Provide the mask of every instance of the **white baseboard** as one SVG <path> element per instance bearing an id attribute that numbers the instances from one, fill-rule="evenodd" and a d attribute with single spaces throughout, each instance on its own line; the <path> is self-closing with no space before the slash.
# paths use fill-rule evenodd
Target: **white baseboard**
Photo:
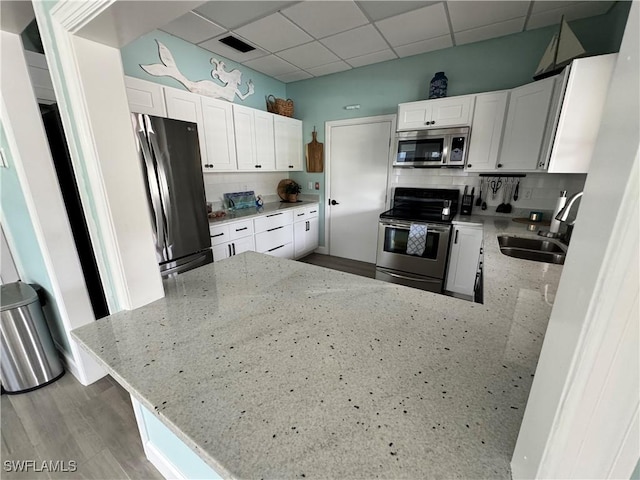
<path id="1" fill-rule="evenodd" d="M 106 376 L 106 373 L 101 366 L 78 347 L 81 355 L 87 358 L 81 358 L 85 365 L 84 371 L 80 369 L 74 357 L 65 350 L 54 340 L 54 343 L 61 357 L 64 368 L 73 375 L 82 385 L 87 386 Z"/>
<path id="2" fill-rule="evenodd" d="M 314 250 L 314 254 L 315 253 L 326 255 L 329 255 L 329 249 L 325 246 L 321 246 Z"/>
<path id="3" fill-rule="evenodd" d="M 62 362 L 65 369 L 73 375 L 78 381 L 82 383 L 81 379 L 82 375 L 73 357 L 69 354 L 54 340 L 54 343 L 61 357 Z"/>

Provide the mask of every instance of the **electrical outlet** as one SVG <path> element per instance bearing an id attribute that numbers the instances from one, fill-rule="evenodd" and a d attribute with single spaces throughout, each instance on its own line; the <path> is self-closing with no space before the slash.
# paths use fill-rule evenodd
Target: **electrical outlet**
<path id="1" fill-rule="evenodd" d="M 522 195 L 523 199 L 531 199 L 532 195 L 532 189 L 530 188 L 523 188 L 522 191 Z"/>
<path id="2" fill-rule="evenodd" d="M 313 189 L 313 183 L 314 182 L 310 181 L 308 183 L 308 189 L 311 190 Z"/>

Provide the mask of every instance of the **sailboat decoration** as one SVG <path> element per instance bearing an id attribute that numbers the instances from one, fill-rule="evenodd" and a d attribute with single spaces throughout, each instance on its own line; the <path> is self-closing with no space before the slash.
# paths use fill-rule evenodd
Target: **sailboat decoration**
<path id="1" fill-rule="evenodd" d="M 537 80 L 557 74 L 574 59 L 586 53 L 586 52 L 562 15 L 559 31 L 554 35 L 545 51 L 536 71 L 533 78 Z"/>

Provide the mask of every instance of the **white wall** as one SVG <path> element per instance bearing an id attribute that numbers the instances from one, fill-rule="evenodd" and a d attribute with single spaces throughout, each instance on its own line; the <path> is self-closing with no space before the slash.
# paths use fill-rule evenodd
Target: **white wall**
<path id="1" fill-rule="evenodd" d="M 512 478 L 629 478 L 638 460 L 640 431 L 638 420 L 640 402 L 638 353 L 640 346 L 638 335 L 638 205 L 640 194 L 638 188 L 640 137 L 640 51 L 640 2 L 633 2 L 620 51 L 613 75 L 575 229 L 556 297 L 512 461 Z"/>
<path id="2" fill-rule="evenodd" d="M 253 190 L 256 195 L 261 195 L 265 201 L 279 201 L 277 194 L 277 186 L 280 180 L 288 177 L 288 172 L 263 172 L 259 173 L 251 172 L 241 173 L 204 173 L 204 182 L 207 202 L 212 202 L 214 209 L 219 209 L 222 205 L 224 193 L 239 192 Z"/>

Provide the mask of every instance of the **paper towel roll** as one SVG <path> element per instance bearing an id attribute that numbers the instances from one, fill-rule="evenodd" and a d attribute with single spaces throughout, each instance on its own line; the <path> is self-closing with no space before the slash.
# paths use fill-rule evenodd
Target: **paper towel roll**
<path id="1" fill-rule="evenodd" d="M 566 196 L 567 192 L 565 191 L 561 191 L 560 196 L 557 201 L 552 218 L 550 226 L 550 232 L 554 233 L 558 233 L 561 222 L 555 219 L 555 218 L 565 205 L 567 200 Z"/>

